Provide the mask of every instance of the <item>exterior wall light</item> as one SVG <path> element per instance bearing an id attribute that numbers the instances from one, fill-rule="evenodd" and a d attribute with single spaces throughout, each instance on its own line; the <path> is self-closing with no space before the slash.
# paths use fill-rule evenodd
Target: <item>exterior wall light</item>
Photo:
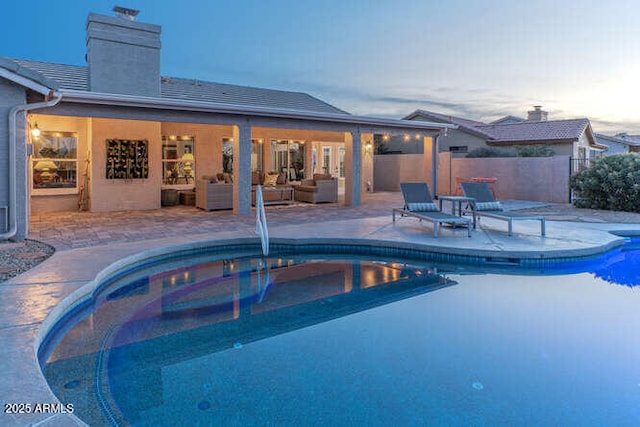
<path id="1" fill-rule="evenodd" d="M 37 122 L 35 122 L 34 126 L 31 130 L 31 135 L 35 138 L 37 139 L 40 136 L 41 132 L 39 128 Z"/>

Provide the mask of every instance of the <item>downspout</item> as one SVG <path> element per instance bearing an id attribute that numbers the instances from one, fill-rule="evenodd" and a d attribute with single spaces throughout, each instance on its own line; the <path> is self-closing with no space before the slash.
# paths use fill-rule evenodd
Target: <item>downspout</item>
<path id="1" fill-rule="evenodd" d="M 8 208 L 9 212 L 9 229 L 7 232 L 0 234 L 0 240 L 5 240 L 14 237 L 17 232 L 17 222 L 16 207 L 17 203 L 16 162 L 17 162 L 16 155 L 17 140 L 16 129 L 17 118 L 18 114 L 31 110 L 44 108 L 53 106 L 59 103 L 62 97 L 60 93 L 52 91 L 50 95 L 53 99 L 43 102 L 20 105 L 12 107 L 9 112 L 9 169 L 9 204 Z"/>

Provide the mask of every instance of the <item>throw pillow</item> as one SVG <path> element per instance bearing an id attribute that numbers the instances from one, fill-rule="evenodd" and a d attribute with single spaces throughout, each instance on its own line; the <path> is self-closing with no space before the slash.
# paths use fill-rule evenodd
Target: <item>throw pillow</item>
<path id="1" fill-rule="evenodd" d="M 434 203 L 409 203 L 408 202 L 407 207 L 409 211 L 422 212 L 430 212 L 439 211 L 439 210 L 438 206 Z"/>
<path id="2" fill-rule="evenodd" d="M 271 187 L 275 187 L 277 183 L 277 181 L 279 174 L 271 174 L 269 173 L 265 175 L 265 181 L 264 185 L 267 186 Z"/>
<path id="3" fill-rule="evenodd" d="M 476 211 L 503 211 L 503 208 L 500 202 L 477 202 L 476 204 L 475 202 L 475 207 Z"/>

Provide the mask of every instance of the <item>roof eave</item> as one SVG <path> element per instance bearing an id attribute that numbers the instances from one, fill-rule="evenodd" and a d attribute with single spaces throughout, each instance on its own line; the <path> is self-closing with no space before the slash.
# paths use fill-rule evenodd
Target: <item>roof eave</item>
<path id="1" fill-rule="evenodd" d="M 4 78 L 14 83 L 39 93 L 47 97 L 51 92 L 56 90 L 56 85 L 52 85 L 48 86 L 38 82 L 28 77 L 22 75 L 0 66 L 0 78 Z"/>
<path id="2" fill-rule="evenodd" d="M 118 106 L 175 110 L 181 110 L 216 113 L 223 114 L 250 115 L 262 117 L 284 118 L 325 122 L 366 125 L 378 127 L 398 128 L 422 130 L 441 131 L 445 129 L 454 129 L 458 126 L 449 124 L 429 122 L 379 118 L 336 113 L 326 113 L 262 107 L 227 104 L 138 96 L 70 90 L 61 90 L 63 101 L 81 103 Z"/>

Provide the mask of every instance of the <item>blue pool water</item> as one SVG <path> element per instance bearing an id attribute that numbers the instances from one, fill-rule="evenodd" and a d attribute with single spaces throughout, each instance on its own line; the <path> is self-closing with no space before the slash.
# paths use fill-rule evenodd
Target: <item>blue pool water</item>
<path id="1" fill-rule="evenodd" d="M 567 425 L 640 425 L 640 286 L 640 252 L 636 241 L 630 243 L 601 257 L 527 270 L 506 263 L 481 266 L 333 255 L 254 257 L 223 259 L 173 260 L 165 265 L 155 265 L 114 280 L 98 297 L 94 308 L 65 332 L 49 355 L 44 371 L 48 382 L 62 403 L 73 403 L 78 416 L 91 425 Z"/>

